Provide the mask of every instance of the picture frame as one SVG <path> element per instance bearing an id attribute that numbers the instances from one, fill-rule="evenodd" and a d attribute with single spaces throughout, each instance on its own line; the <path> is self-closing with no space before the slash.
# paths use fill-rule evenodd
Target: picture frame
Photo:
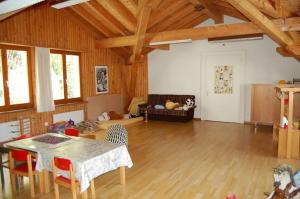
<path id="1" fill-rule="evenodd" d="M 99 65 L 101 66 L 95 66 L 95 82 L 96 94 L 101 94 L 108 93 L 109 91 L 109 75 L 108 66 L 104 65 Z"/>

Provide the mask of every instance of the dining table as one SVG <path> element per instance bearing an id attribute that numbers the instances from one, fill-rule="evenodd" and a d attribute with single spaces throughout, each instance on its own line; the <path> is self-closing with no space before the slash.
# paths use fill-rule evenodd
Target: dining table
<path id="1" fill-rule="evenodd" d="M 79 181 L 81 193 L 86 192 L 91 180 L 96 178 L 101 175 L 113 170 L 120 169 L 120 180 L 121 184 L 125 184 L 125 167 L 131 168 L 133 165 L 131 158 L 126 145 L 110 143 L 110 142 L 79 137 L 67 136 L 63 134 L 53 133 L 46 133 L 34 137 L 10 142 L 6 143 L 4 146 L 10 149 L 19 149 L 28 151 L 36 154 L 36 170 L 42 173 L 40 181 L 42 185 L 40 184 L 42 192 L 50 192 L 49 172 L 52 172 L 52 162 L 55 157 L 69 159 L 73 165 L 76 179 Z M 65 175 L 63 171 L 61 175 Z"/>

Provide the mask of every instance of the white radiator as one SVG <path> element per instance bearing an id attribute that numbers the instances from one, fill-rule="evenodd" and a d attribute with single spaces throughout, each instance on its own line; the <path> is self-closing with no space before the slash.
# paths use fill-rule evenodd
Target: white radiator
<path id="1" fill-rule="evenodd" d="M 19 121 L 12 121 L 10 122 L 0 123 L 0 142 L 1 142 L 5 141 L 10 140 L 15 137 L 18 137 L 20 134 L 20 125 Z"/>
<path id="2" fill-rule="evenodd" d="M 63 112 L 65 113 L 54 114 L 53 117 L 53 123 L 60 121 L 69 121 L 70 119 L 74 121 L 76 123 L 74 124 L 84 121 L 84 110 L 77 110 L 79 111 Z"/>
<path id="3" fill-rule="evenodd" d="M 19 136 L 21 135 L 21 130 L 23 134 L 27 134 L 31 133 L 31 122 L 30 118 L 25 118 L 19 120 L 2 123 L 0 123 L 0 142 L 6 141 Z M 20 125 L 21 124 L 23 129 L 22 130 Z"/>

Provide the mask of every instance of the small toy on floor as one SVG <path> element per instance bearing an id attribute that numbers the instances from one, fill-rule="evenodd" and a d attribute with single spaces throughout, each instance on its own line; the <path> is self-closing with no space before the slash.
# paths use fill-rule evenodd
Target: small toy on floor
<path id="1" fill-rule="evenodd" d="M 283 164 L 273 169 L 274 174 L 274 191 L 269 194 L 265 194 L 268 196 L 267 199 L 300 199 L 300 187 L 297 185 L 298 181 L 298 173 L 297 171 L 294 175 L 291 168 L 289 165 L 285 165 Z"/>
<path id="2" fill-rule="evenodd" d="M 233 196 L 228 195 L 227 194 L 226 199 L 237 199 L 236 194 L 231 195 Z"/>
<path id="3" fill-rule="evenodd" d="M 110 118 L 107 112 L 103 112 L 98 118 L 99 121 L 106 121 L 110 120 Z"/>

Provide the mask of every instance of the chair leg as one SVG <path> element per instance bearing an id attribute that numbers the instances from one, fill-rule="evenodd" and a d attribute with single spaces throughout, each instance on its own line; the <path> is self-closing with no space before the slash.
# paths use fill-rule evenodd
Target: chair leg
<path id="1" fill-rule="evenodd" d="M 93 178 L 91 181 L 91 189 L 92 199 L 96 199 L 95 193 L 95 189 L 94 180 Z"/>
<path id="2" fill-rule="evenodd" d="M 32 198 L 35 197 L 34 182 L 34 177 L 33 173 L 32 168 L 31 156 L 29 154 L 27 160 L 28 168 L 29 172 L 28 170 L 29 183 L 31 196 Z"/>
<path id="3" fill-rule="evenodd" d="M 41 193 L 44 193 L 45 189 L 44 191 L 44 177 L 43 172 L 39 172 L 38 175 L 39 188 Z"/>
<path id="4" fill-rule="evenodd" d="M 72 185 L 72 187 L 71 187 L 73 199 L 77 199 L 77 194 L 76 185 Z"/>
<path id="5" fill-rule="evenodd" d="M 10 178 L 12 191 L 14 193 L 18 192 L 17 191 L 16 186 L 17 180 L 17 176 L 14 174 L 10 172 Z"/>
<path id="6" fill-rule="evenodd" d="M 82 199 L 87 199 L 87 190 L 85 190 L 82 194 Z"/>
<path id="7" fill-rule="evenodd" d="M 58 184 L 54 183 L 55 199 L 59 199 L 59 188 Z"/>
<path id="8" fill-rule="evenodd" d="M 30 193 L 32 198 L 35 197 L 34 182 L 34 178 L 32 174 L 30 175 L 29 173 L 29 179 Z"/>
<path id="9" fill-rule="evenodd" d="M 15 164 L 13 159 L 11 153 L 9 153 L 9 165 L 10 177 L 12 192 L 15 193 L 17 192 L 16 187 L 16 182 L 17 176 L 11 171 L 15 168 L 14 167 Z"/>
<path id="10" fill-rule="evenodd" d="M 0 168 L 1 180 L 2 188 L 4 185 L 4 177 L 3 168 L 2 163 L 3 165 L 2 153 L 0 153 Z"/>

